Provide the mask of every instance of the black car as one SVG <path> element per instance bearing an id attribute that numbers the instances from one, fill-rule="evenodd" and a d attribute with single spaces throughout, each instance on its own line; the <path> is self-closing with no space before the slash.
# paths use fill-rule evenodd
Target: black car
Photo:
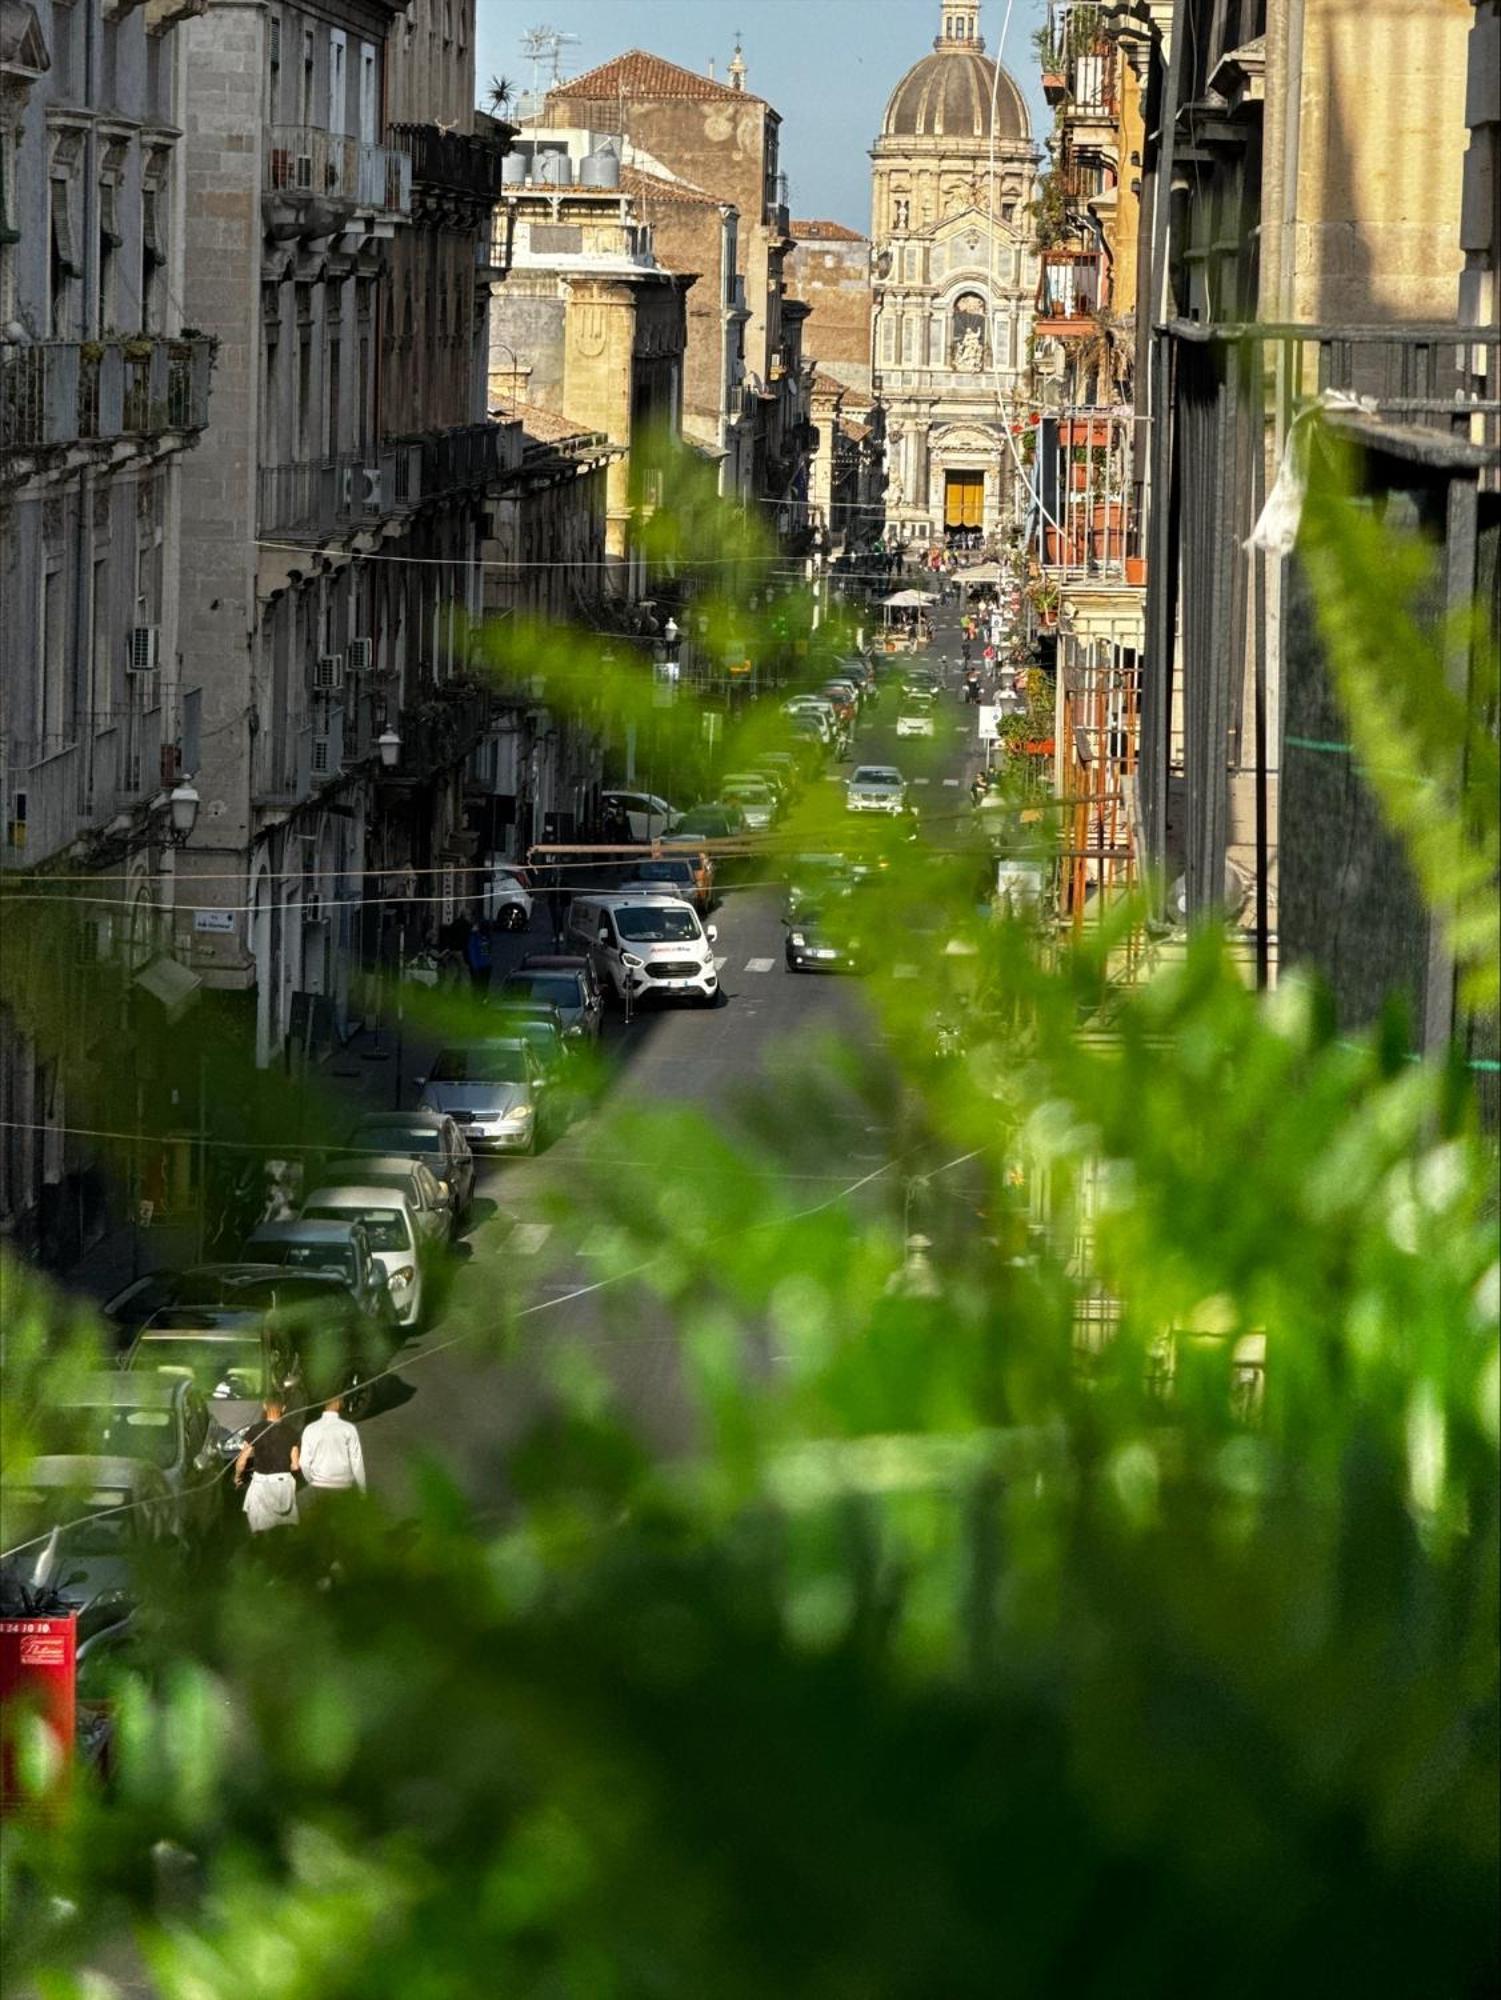
<path id="1" fill-rule="evenodd" d="M 846 914 L 841 910 L 833 921 L 816 905 L 804 904 L 788 922 L 785 956 L 786 971 L 854 972 L 859 970 L 859 944 L 849 933 Z"/>
<path id="2" fill-rule="evenodd" d="M 556 1008 L 564 1024 L 565 1039 L 572 1043 L 598 1039 L 603 1009 L 602 993 L 590 962 L 584 957 L 560 954 L 530 954 L 503 980 L 496 997 L 503 1008 L 519 1001 L 545 1001 Z"/>

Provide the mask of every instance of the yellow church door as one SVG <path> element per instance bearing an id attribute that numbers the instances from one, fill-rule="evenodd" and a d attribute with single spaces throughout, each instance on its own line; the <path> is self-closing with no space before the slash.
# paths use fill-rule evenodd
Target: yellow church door
<path id="1" fill-rule="evenodd" d="M 948 471 L 945 476 L 945 528 L 983 528 L 984 476 L 982 471 Z"/>

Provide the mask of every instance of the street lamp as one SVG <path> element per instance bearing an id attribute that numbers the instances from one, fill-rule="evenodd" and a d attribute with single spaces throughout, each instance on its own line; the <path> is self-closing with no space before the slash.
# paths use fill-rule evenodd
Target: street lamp
<path id="1" fill-rule="evenodd" d="M 192 784 L 185 781 L 174 787 L 168 798 L 168 838 L 173 846 L 183 846 L 190 837 L 196 824 L 200 805 L 199 794 Z"/>
<path id="2" fill-rule="evenodd" d="M 386 770 L 393 770 L 398 763 L 402 746 L 402 740 L 394 728 L 387 727 L 377 739 L 376 746 L 382 768 Z"/>

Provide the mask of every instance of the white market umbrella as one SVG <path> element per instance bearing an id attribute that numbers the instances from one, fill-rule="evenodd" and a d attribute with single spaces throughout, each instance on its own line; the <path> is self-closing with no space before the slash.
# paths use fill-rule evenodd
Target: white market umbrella
<path id="1" fill-rule="evenodd" d="M 892 594 L 882 601 L 887 608 L 916 608 L 937 602 L 935 595 L 914 589 L 905 589 Z"/>

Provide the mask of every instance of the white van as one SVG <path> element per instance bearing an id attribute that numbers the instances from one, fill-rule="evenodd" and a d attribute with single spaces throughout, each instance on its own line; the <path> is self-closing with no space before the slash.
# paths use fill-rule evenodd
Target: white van
<path id="1" fill-rule="evenodd" d="M 570 949 L 589 956 L 600 977 L 622 999 L 640 1000 L 654 995 L 690 997 L 702 1005 L 715 1005 L 720 989 L 712 949 L 718 932 L 712 924 L 705 929 L 692 907 L 670 895 L 650 890 L 643 892 L 576 892 L 570 906 L 568 940 Z"/>

